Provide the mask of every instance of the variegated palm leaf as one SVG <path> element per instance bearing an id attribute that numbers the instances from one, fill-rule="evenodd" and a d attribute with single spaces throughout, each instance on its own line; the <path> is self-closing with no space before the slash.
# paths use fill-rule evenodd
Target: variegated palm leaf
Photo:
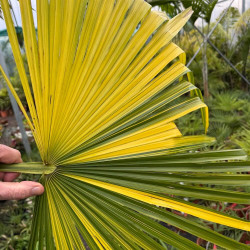
<path id="1" fill-rule="evenodd" d="M 14 56 L 29 108 L 31 119 L 26 113 L 14 89 L 2 70 L 4 76 L 31 128 L 42 159 L 42 163 L 26 163 L 14 165 L 1 166 L 1 171 L 15 171 L 42 174 L 41 181 L 45 187 L 45 193 L 36 199 L 30 244 L 30 249 L 83 249 L 87 245 L 92 249 L 164 249 L 167 243 L 179 249 L 199 249 L 199 246 L 175 233 L 158 222 L 164 222 L 228 249 L 244 249 L 248 247 L 215 232 L 210 229 L 176 215 L 167 209 L 177 210 L 208 221 L 245 230 L 250 230 L 249 222 L 185 201 L 184 197 L 196 198 L 226 202 L 249 203 L 249 193 L 228 191 L 227 186 L 249 186 L 250 176 L 239 172 L 249 171 L 249 162 L 240 162 L 245 156 L 242 150 L 193 154 L 184 152 L 210 144 L 214 140 L 206 136 L 183 136 L 175 124 L 175 120 L 193 111 L 201 109 L 206 132 L 208 125 L 208 110 L 202 99 L 200 91 L 193 85 L 193 76 L 185 66 L 185 53 L 171 41 L 187 21 L 192 13 L 191 9 L 186 10 L 171 20 L 161 13 L 151 11 L 151 6 L 142 0 L 37 0 L 37 34 L 35 28 L 30 0 L 20 0 L 24 40 L 32 87 L 29 86 L 7 0 L 0 0 Z M 235 161 L 224 162 L 230 159 Z"/>

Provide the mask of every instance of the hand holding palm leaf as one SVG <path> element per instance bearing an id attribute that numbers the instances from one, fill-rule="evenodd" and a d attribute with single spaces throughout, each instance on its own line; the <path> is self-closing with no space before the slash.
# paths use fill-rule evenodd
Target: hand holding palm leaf
<path id="1" fill-rule="evenodd" d="M 175 154 L 210 144 L 214 140 L 204 135 L 184 137 L 174 123 L 176 119 L 198 109 L 202 109 L 202 115 L 206 131 L 208 126 L 208 110 L 201 98 L 201 93 L 192 83 L 192 76 L 185 64 L 185 53 L 171 41 L 187 21 L 192 12 L 189 8 L 171 20 L 162 14 L 150 10 L 150 6 L 142 0 L 120 0 L 116 1 L 86 0 L 61 0 L 37 1 L 37 35 L 35 30 L 30 0 L 19 0 L 26 52 L 32 84 L 31 91 L 25 72 L 7 0 L 1 0 L 2 7 L 14 56 L 28 103 L 31 119 L 26 113 L 14 89 L 1 69 L 4 76 L 31 128 L 42 158 L 43 163 L 26 163 L 1 167 L 1 171 L 15 171 L 42 174 L 41 182 L 45 187 L 45 193 L 36 200 L 30 245 L 30 249 L 55 249 L 84 249 L 83 238 L 91 249 L 165 249 L 160 242 L 164 242 L 181 249 L 195 249 L 200 247 L 163 226 L 156 221 L 163 221 L 226 248 L 243 249 L 247 247 L 195 223 L 169 212 L 166 208 L 177 210 L 210 221 L 249 231 L 250 223 L 168 195 L 173 194 L 180 197 L 205 198 L 211 200 L 244 203 L 249 203 L 249 194 L 208 187 L 205 184 L 218 185 L 249 185 L 250 176 L 236 173 L 248 170 L 249 162 L 223 162 L 228 159 L 237 160 L 245 159 L 244 153 L 237 151 L 190 154 Z M 191 98 L 186 94 L 191 92 Z"/>

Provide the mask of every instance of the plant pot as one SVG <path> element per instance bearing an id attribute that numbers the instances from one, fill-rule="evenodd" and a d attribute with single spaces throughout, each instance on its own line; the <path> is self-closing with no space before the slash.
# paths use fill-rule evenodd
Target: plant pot
<path id="1" fill-rule="evenodd" d="M 6 118 L 8 115 L 8 110 L 3 110 L 5 111 L 0 111 L 1 117 Z"/>

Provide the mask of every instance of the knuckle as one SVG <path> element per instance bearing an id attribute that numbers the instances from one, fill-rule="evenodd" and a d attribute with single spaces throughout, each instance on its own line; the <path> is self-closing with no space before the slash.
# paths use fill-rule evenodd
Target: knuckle
<path id="1" fill-rule="evenodd" d="M 15 187 L 11 190 L 9 190 L 8 198 L 9 196 L 11 200 L 18 200 L 23 199 L 27 197 L 27 191 L 23 189 L 21 189 L 17 186 L 18 187 Z"/>
<path id="2" fill-rule="evenodd" d="M 7 157 L 8 153 L 8 151 L 5 145 L 0 144 L 0 161 L 3 159 Z"/>
<path id="3" fill-rule="evenodd" d="M 26 197 L 27 192 L 25 192 L 25 190 L 20 189 L 18 183 L 13 183 L 13 185 L 9 185 L 9 183 L 0 183 L 0 200 L 17 200 L 22 199 Z"/>
<path id="4" fill-rule="evenodd" d="M 15 154 L 17 157 L 21 157 L 21 154 L 19 150 L 15 149 L 13 149 L 15 153 Z"/>
<path id="5" fill-rule="evenodd" d="M 3 197 L 8 200 L 12 200 L 13 198 L 13 194 L 12 190 L 8 188 L 8 190 L 7 188 L 3 194 Z"/>
<path id="6" fill-rule="evenodd" d="M 5 149 L 6 146 L 2 144 L 0 144 L 0 152 Z"/>
<path id="7" fill-rule="evenodd" d="M 13 189 L 9 189 L 8 191 L 7 198 L 8 196 L 10 200 L 14 200 L 18 199 L 18 190 L 15 186 Z"/>
<path id="8" fill-rule="evenodd" d="M 18 198 L 16 199 L 24 199 L 28 197 L 28 193 L 25 191 L 20 191 L 18 195 Z"/>
<path id="9" fill-rule="evenodd" d="M 22 162 L 21 155 L 21 153 L 17 150 L 6 146 L 2 144 L 0 144 L 0 162 L 3 162 L 7 164 L 13 163 L 17 163 Z"/>
<path id="10" fill-rule="evenodd" d="M 15 149 L 14 148 L 15 156 L 16 160 L 20 160 L 21 159 L 21 155 L 20 151 L 19 151 Z"/>

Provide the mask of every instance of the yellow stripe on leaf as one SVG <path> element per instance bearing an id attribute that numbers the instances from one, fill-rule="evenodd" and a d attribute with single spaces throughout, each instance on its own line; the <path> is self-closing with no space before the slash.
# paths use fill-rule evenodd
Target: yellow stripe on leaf
<path id="1" fill-rule="evenodd" d="M 231 227 L 237 228 L 243 230 L 250 231 L 250 222 L 244 221 L 237 219 L 224 215 L 218 214 L 218 213 L 207 210 L 190 205 L 169 199 L 155 195 L 128 188 L 91 179 L 74 175 L 64 174 L 64 175 L 69 177 L 75 179 L 97 186 L 135 199 L 146 203 L 158 206 L 169 208 L 183 212 L 205 220 L 211 221 L 217 223 Z"/>

